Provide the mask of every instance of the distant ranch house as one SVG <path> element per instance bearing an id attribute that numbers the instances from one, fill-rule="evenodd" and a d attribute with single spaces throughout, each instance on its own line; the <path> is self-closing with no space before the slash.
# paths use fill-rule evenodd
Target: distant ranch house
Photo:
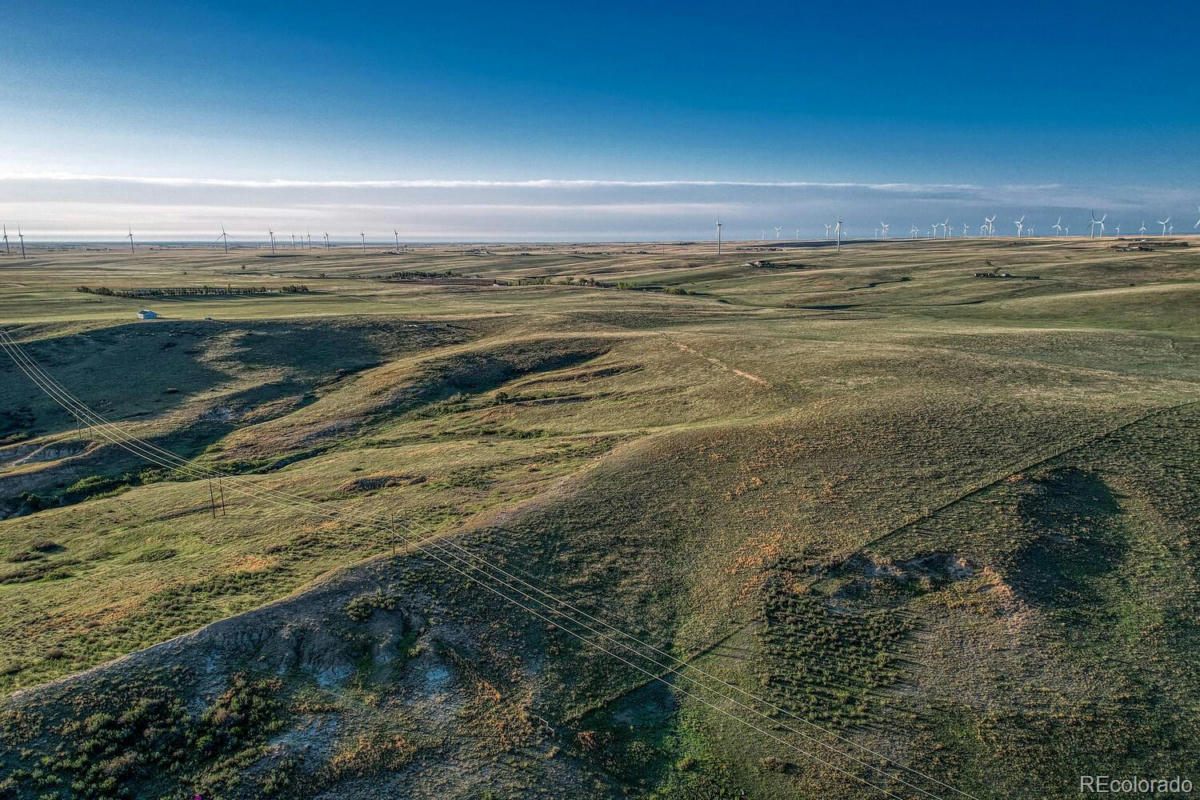
<path id="1" fill-rule="evenodd" d="M 138 318 L 143 320 L 150 319 L 157 319 L 158 317 L 157 313 L 153 311 L 145 309 L 141 309 L 137 313 Z"/>

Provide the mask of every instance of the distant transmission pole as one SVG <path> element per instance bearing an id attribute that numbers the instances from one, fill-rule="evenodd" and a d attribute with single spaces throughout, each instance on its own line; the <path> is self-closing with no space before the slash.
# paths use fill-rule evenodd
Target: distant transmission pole
<path id="1" fill-rule="evenodd" d="M 716 222 L 717 242 L 717 255 L 720 256 L 722 249 L 722 224 L 718 217 Z"/>

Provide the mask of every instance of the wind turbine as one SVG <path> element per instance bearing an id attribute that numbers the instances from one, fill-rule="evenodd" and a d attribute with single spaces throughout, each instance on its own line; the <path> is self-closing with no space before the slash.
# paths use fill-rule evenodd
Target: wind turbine
<path id="1" fill-rule="evenodd" d="M 967 238 L 969 235 L 969 224 L 964 222 L 962 225 L 962 229 L 963 233 L 962 234 L 963 238 Z"/>
<path id="2" fill-rule="evenodd" d="M 394 232 L 396 249 L 398 251 L 400 250 L 400 246 L 398 238 L 398 230 L 394 228 Z"/>
<path id="3" fill-rule="evenodd" d="M 723 224 L 717 217 L 716 222 L 717 251 L 717 256 L 721 256 L 722 244 L 722 228 Z"/>
<path id="4" fill-rule="evenodd" d="M 993 214 L 993 217 L 985 217 L 985 222 L 987 226 L 988 236 L 994 236 L 994 222 L 997 215 Z"/>
<path id="5" fill-rule="evenodd" d="M 221 230 L 221 234 L 220 238 L 224 241 L 224 250 L 225 254 L 228 254 L 228 244 L 227 235 L 222 223 Z"/>
<path id="6" fill-rule="evenodd" d="M 311 252 L 311 230 L 306 231 L 307 245 L 307 250 Z"/>
<path id="7" fill-rule="evenodd" d="M 1051 228 L 1056 231 L 1057 235 L 1061 236 L 1062 232 L 1062 220 L 1061 215 L 1055 224 Z"/>
<path id="8" fill-rule="evenodd" d="M 274 237 L 273 230 L 269 229 L 269 234 L 272 254 L 274 255 L 276 251 L 275 246 L 275 241 Z"/>
<path id="9" fill-rule="evenodd" d="M 1108 214 L 1101 215 L 1103 216 L 1099 219 L 1095 218 L 1094 211 L 1091 214 L 1090 226 L 1091 224 L 1090 238 L 1094 238 L 1096 224 L 1100 226 L 1100 238 L 1103 238 L 1104 232 L 1104 223 Z"/>
<path id="10" fill-rule="evenodd" d="M 1025 215 L 1022 215 L 1019 219 L 1014 221 L 1014 223 L 1017 229 L 1017 238 L 1021 237 L 1024 225 Z"/>
<path id="11" fill-rule="evenodd" d="M 1159 220 L 1158 222 L 1162 227 L 1162 233 L 1159 235 L 1166 235 L 1167 231 L 1167 227 L 1171 220 L 1170 215 L 1164 220 Z"/>
<path id="12" fill-rule="evenodd" d="M 931 225 L 931 238 L 936 238 L 938 225 L 936 222 Z"/>
<path id="13" fill-rule="evenodd" d="M 1168 228 L 1168 233 L 1173 235 L 1174 229 L 1174 227 L 1172 223 Z"/>
<path id="14" fill-rule="evenodd" d="M 825 231 L 824 238 L 826 239 L 830 238 L 831 230 L 833 226 L 830 224 L 824 224 Z"/>
<path id="15" fill-rule="evenodd" d="M 948 225 L 949 221 L 947 217 L 941 224 L 943 231 L 943 238 L 949 238 L 949 230 Z"/>
<path id="16" fill-rule="evenodd" d="M 1115 235 L 1119 237 L 1120 235 L 1120 228 L 1119 224 L 1115 225 L 1114 224 L 1114 229 Z"/>
<path id="17" fill-rule="evenodd" d="M 134 239 L 131 228 L 130 226 L 127 236 L 130 242 L 131 254 L 135 254 Z"/>
<path id="18" fill-rule="evenodd" d="M 837 250 L 836 252 L 840 254 L 840 249 L 842 240 L 843 224 L 843 220 L 839 217 L 836 222 Z"/>
<path id="19" fill-rule="evenodd" d="M 1069 226 L 1064 226 L 1064 235 L 1069 238 Z"/>
<path id="20" fill-rule="evenodd" d="M 911 238 L 916 239 L 920 231 L 920 230 L 915 224 L 911 226 L 910 232 Z"/>
<path id="21" fill-rule="evenodd" d="M 1147 229 L 1143 220 L 1139 229 L 1139 233 L 1140 235 L 1144 235 L 1145 234 Z"/>
<path id="22" fill-rule="evenodd" d="M 326 231 L 324 234 L 325 248 L 328 249 L 330 248 L 329 234 Z"/>
<path id="23" fill-rule="evenodd" d="M 988 232 L 988 227 L 986 223 L 984 223 L 979 226 L 980 237 L 986 237 Z"/>
<path id="24" fill-rule="evenodd" d="M 362 249 L 365 253 L 366 250 L 365 243 L 365 232 L 360 232 L 360 236 L 362 241 Z"/>
<path id="25" fill-rule="evenodd" d="M 775 232 L 775 239 L 778 240 L 780 239 L 782 230 L 781 226 L 775 226 L 774 230 Z"/>
<path id="26" fill-rule="evenodd" d="M 18 223 L 18 236 L 20 243 L 21 251 L 21 255 L 22 259 L 26 259 L 26 255 L 23 234 L 20 226 Z"/>
<path id="27" fill-rule="evenodd" d="M 795 237 L 797 241 L 801 238 L 800 229 L 796 227 L 795 233 Z"/>
<path id="28" fill-rule="evenodd" d="M 3 227 L 3 239 L 7 256 L 11 255 L 9 240 L 7 233 L 6 224 Z"/>
<path id="29" fill-rule="evenodd" d="M 883 238 L 888 238 L 890 224 L 885 222 L 881 221 L 880 226 Z"/>
<path id="30" fill-rule="evenodd" d="M 1194 229 L 1200 229 L 1200 220 L 1199 218 L 1194 226 Z M 1200 205 L 1197 206 L 1198 212 L 1200 212 Z"/>
<path id="31" fill-rule="evenodd" d="M 291 234 L 290 236 L 291 240 L 291 249 L 295 250 L 296 249 L 295 240 L 295 234 Z"/>

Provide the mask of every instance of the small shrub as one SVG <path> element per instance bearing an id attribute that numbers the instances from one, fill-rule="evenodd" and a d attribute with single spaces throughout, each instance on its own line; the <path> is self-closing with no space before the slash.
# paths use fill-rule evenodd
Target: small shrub
<path id="1" fill-rule="evenodd" d="M 21 502 L 32 511 L 36 511 L 53 506 L 53 500 L 31 492 L 27 492 L 20 495 Z"/>
<path id="2" fill-rule="evenodd" d="M 92 497 L 108 493 L 127 486 L 129 482 L 125 476 L 119 478 L 103 475 L 91 475 L 74 482 L 64 492 L 64 496 L 76 498 Z"/>
<path id="3" fill-rule="evenodd" d="M 376 609 L 387 610 L 395 610 L 398 604 L 398 599 L 391 595 L 385 595 L 380 591 L 370 595 L 364 595 L 354 598 L 347 603 L 345 609 L 347 616 L 355 622 L 365 622 L 373 614 Z"/>

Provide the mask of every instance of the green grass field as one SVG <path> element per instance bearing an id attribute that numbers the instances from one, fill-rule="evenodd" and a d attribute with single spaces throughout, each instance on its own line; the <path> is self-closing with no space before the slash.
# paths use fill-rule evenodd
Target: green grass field
<path id="1" fill-rule="evenodd" d="M 6 358 L 0 364 L 0 601 L 0 798 L 505 797 L 792 798 L 1075 797 L 1080 774 L 1187 776 L 1200 762 L 1200 316 L 1200 248 L 1118 252 L 1111 241 L 997 240 L 869 242 L 833 248 L 670 245 L 419 247 L 402 254 L 340 249 L 269 258 L 254 250 L 40 251 L 0 262 L 0 321 L 22 348 L 81 402 L 136 437 L 230 477 L 217 483 L 146 461 L 97 429 L 82 428 Z M 593 631 L 532 616 L 405 541 L 405 529 L 510 572 L 691 666 L 678 674 L 622 652 Z M 298 283 L 308 292 L 132 299 L 80 291 L 213 286 L 276 289 Z"/>

